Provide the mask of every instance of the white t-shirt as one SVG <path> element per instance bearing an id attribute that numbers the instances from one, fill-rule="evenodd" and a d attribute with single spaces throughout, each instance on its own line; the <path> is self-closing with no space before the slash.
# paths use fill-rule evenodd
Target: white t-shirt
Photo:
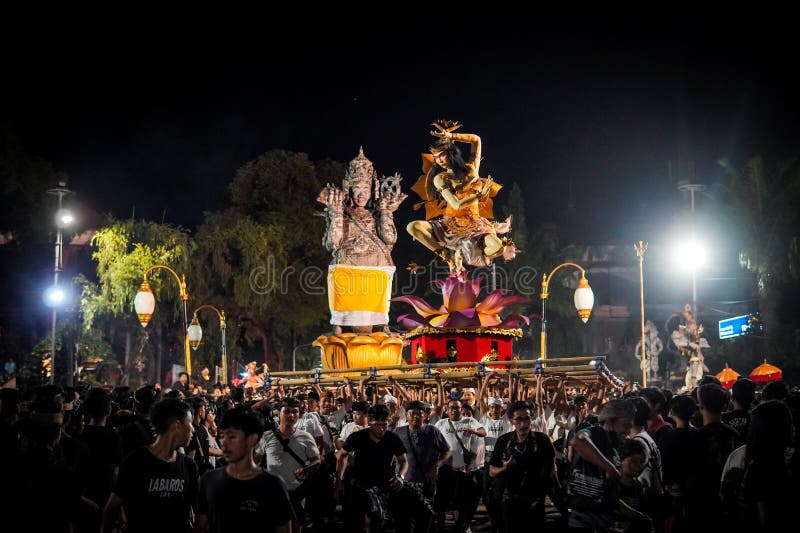
<path id="1" fill-rule="evenodd" d="M 451 466 L 455 469 L 462 469 L 465 465 L 461 443 L 468 450 L 479 454 L 483 439 L 469 432 L 465 437 L 463 431 L 465 427 L 469 427 L 474 430 L 478 430 L 483 428 L 480 422 L 470 417 L 463 417 L 457 421 L 452 421 L 448 418 L 443 419 L 438 421 L 435 426 L 444 436 L 452 452 Z M 477 457 L 469 466 L 469 470 L 473 471 L 483 467 L 483 463 L 480 457 Z"/>
<path id="2" fill-rule="evenodd" d="M 645 468 L 642 473 L 638 478 L 646 490 L 653 488 L 658 493 L 663 492 L 663 485 L 662 481 L 663 477 L 661 456 L 658 448 L 655 442 L 647 432 L 644 430 L 632 437 L 639 440 L 645 449 Z"/>
<path id="3" fill-rule="evenodd" d="M 302 467 L 283 447 L 272 431 L 265 431 L 256 449 L 256 453 L 266 457 L 267 472 L 281 478 L 285 483 L 288 490 L 293 490 L 299 487 L 301 482 L 294 477 L 294 471 Z M 317 457 L 319 453 L 315 442 L 311 435 L 305 431 L 296 430 L 289 439 L 288 445 L 300 458 L 305 459 L 307 463 Z"/>
<path id="4" fill-rule="evenodd" d="M 306 412 L 299 418 L 295 424 L 295 429 L 307 432 L 315 439 L 318 438 L 324 438 L 324 431 L 321 425 L 319 417 L 316 413 Z"/>
<path id="5" fill-rule="evenodd" d="M 341 429 L 347 414 L 347 411 L 344 406 L 342 406 L 331 413 L 328 418 L 329 424 L 333 427 L 338 431 L 341 431 Z"/>
<path id="6" fill-rule="evenodd" d="M 484 443 L 486 451 L 486 455 L 490 456 L 496 442 L 499 437 L 504 434 L 514 430 L 513 426 L 509 419 L 504 415 L 496 420 L 492 419 L 490 415 L 485 415 L 480 421 L 482 425 L 486 430 L 487 434 L 484 439 Z"/>
<path id="7" fill-rule="evenodd" d="M 346 441 L 349 436 L 353 433 L 367 428 L 367 425 L 362 426 L 358 425 L 354 422 L 347 422 L 342 428 L 340 436 L 341 439 Z"/>

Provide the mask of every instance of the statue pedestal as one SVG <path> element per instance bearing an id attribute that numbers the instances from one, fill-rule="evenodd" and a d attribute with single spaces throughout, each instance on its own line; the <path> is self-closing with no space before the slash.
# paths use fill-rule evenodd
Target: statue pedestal
<path id="1" fill-rule="evenodd" d="M 368 334 L 344 333 L 336 335 L 322 335 L 314 341 L 313 346 L 322 349 L 322 366 L 327 375 L 333 376 L 350 375 L 356 375 L 348 372 L 332 373 L 329 370 L 344 370 L 350 368 L 366 368 L 376 366 L 401 365 L 405 364 L 401 354 L 404 343 L 402 337 L 389 335 L 382 332 L 376 332 Z M 400 370 L 388 370 L 381 373 L 387 374 L 400 372 Z"/>
<path id="2" fill-rule="evenodd" d="M 420 327 L 410 331 L 404 335 L 406 342 L 410 342 L 412 363 L 467 362 L 478 362 L 487 357 L 486 362 L 493 360 L 498 360 L 502 361 L 511 360 L 513 356 L 513 339 L 522 337 L 523 333 L 520 328 L 501 328 L 487 327 L 465 328 L 448 328 Z M 424 360 L 418 362 L 418 354 L 422 355 Z"/>

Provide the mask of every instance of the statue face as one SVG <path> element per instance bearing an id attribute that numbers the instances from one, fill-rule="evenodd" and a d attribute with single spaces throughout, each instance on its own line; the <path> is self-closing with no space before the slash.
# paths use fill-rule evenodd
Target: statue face
<path id="1" fill-rule="evenodd" d="M 447 169 L 449 168 L 449 159 L 446 151 L 442 151 L 435 155 L 434 158 L 435 163 L 442 168 Z"/>
<path id="2" fill-rule="evenodd" d="M 352 195 L 353 200 L 356 206 L 361 207 L 365 207 L 369 201 L 371 193 L 371 189 L 368 184 L 364 183 L 358 183 L 353 185 L 351 189 Z"/>

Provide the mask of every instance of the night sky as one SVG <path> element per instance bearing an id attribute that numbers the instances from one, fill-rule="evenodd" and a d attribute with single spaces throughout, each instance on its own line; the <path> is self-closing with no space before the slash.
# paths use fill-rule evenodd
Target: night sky
<path id="1" fill-rule="evenodd" d="M 150 23 L 123 30 L 110 24 L 78 28 L 67 24 L 38 33 L 12 32 L 4 35 L 2 122 L 10 125 L 27 151 L 48 160 L 69 176 L 69 185 L 89 207 L 121 218 L 135 216 L 192 227 L 202 221 L 203 212 L 224 207 L 227 185 L 240 165 L 276 147 L 308 153 L 312 159 L 352 160 L 361 144 L 381 175 L 401 172 L 409 188 L 419 173 L 421 152 L 430 145 L 429 123 L 438 117 L 458 120 L 483 139 L 484 159 L 481 170 L 505 185 L 520 184 L 529 203 L 528 224 L 560 219 L 571 197 L 582 224 L 579 237 L 585 242 L 659 241 L 665 223 L 678 208 L 688 206 L 675 188 L 679 178 L 711 183 L 722 175 L 717 160 L 724 157 L 738 163 L 756 153 L 777 157 L 800 154 L 796 44 L 780 12 L 760 19 L 751 13 L 729 19 L 713 13 L 666 11 L 635 15 L 604 11 L 530 16 L 468 4 L 380 16 L 369 10 L 324 20 L 273 15 L 250 25 L 197 26 Z"/>

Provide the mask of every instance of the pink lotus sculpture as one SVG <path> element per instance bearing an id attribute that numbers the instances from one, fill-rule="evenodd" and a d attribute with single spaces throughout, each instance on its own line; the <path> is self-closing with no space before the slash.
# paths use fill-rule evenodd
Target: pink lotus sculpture
<path id="1" fill-rule="evenodd" d="M 456 275 L 451 275 L 445 281 L 434 280 L 442 289 L 444 305 L 436 309 L 421 298 L 413 295 L 396 297 L 392 301 L 408 303 L 415 308 L 416 312 L 399 316 L 398 321 L 409 329 L 420 327 L 435 327 L 439 328 L 452 327 L 462 328 L 477 327 L 487 327 L 510 328 L 517 327 L 520 321 L 529 324 L 529 317 L 513 313 L 501 321 L 499 314 L 504 308 L 511 304 L 527 302 L 526 299 L 516 296 L 504 296 L 501 289 L 493 291 L 483 301 L 478 302 L 481 279 L 465 280 Z"/>

